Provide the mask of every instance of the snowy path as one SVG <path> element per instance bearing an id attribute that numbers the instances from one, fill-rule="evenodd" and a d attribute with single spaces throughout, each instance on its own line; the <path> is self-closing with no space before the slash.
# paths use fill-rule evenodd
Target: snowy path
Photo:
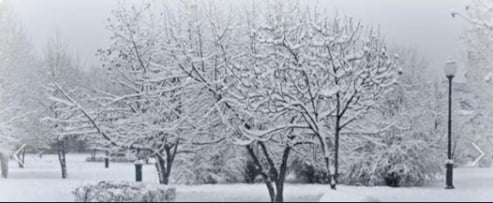
<path id="1" fill-rule="evenodd" d="M 103 163 L 88 163 L 83 160 L 89 155 L 76 155 L 72 154 L 68 156 L 69 179 L 65 180 L 59 179 L 59 168 L 56 156 L 46 156 L 40 160 L 29 156 L 26 169 L 19 169 L 16 165 L 11 164 L 10 179 L 0 179 L 0 201 L 73 201 L 72 192 L 76 187 L 89 183 L 95 183 L 101 180 L 124 180 L 133 181 L 134 175 L 134 169 L 132 164 L 124 164 L 112 163 L 110 169 L 104 169 Z M 327 192 L 326 197 L 331 201 L 339 201 L 350 200 L 354 197 L 370 197 L 374 200 L 389 201 L 493 201 L 493 169 L 457 169 L 455 175 L 455 182 L 456 190 L 443 190 L 443 183 L 421 188 L 399 188 L 395 189 L 386 187 L 357 187 L 341 186 L 337 192 Z M 237 184 L 229 185 L 176 186 L 178 192 L 177 201 L 268 201 L 268 195 L 264 185 L 260 184 L 254 185 Z M 287 185 L 285 195 L 286 201 L 318 201 L 327 190 L 327 186 L 321 185 Z M 155 171 L 153 166 L 148 165 L 144 167 L 144 182 L 156 183 Z"/>

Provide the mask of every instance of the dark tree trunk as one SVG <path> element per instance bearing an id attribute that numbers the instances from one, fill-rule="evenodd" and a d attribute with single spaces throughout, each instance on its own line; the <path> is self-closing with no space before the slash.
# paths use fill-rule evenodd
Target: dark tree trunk
<path id="1" fill-rule="evenodd" d="M 9 160 L 7 155 L 2 153 L 0 153 L 0 160 L 1 174 L 3 178 L 7 178 L 8 176 L 8 164 Z"/>
<path id="2" fill-rule="evenodd" d="M 264 144 L 262 142 L 258 142 L 261 148 L 268 163 L 268 170 L 264 168 L 258 157 L 251 146 L 249 144 L 247 147 L 248 152 L 253 160 L 258 169 L 259 173 L 261 176 L 268 190 L 270 197 L 270 202 L 284 202 L 283 196 L 284 184 L 287 171 L 287 166 L 289 155 L 291 150 L 290 146 L 285 147 L 283 152 L 282 161 L 279 170 L 276 167 Z"/>
<path id="3" fill-rule="evenodd" d="M 166 162 L 161 156 L 157 156 L 157 161 L 156 166 L 158 174 L 159 182 L 161 184 L 167 185 L 169 182 L 169 174 Z"/>
<path id="4" fill-rule="evenodd" d="M 284 151 L 280 168 L 279 175 L 276 181 L 276 187 L 277 191 L 276 198 L 276 202 L 284 202 L 283 195 L 283 194 L 285 179 L 287 172 L 287 167 L 289 155 L 290 155 L 291 147 L 287 146 Z"/>
<path id="5" fill-rule="evenodd" d="M 339 149 L 340 131 L 340 121 L 339 117 L 336 121 L 335 138 L 335 152 L 334 169 L 333 180 L 331 180 L 331 188 L 336 191 L 336 187 L 338 183 L 339 169 Z"/>
<path id="6" fill-rule="evenodd" d="M 332 176 L 333 176 L 330 169 L 330 158 L 328 154 L 329 153 L 328 150 L 329 147 L 325 147 L 329 145 L 329 141 L 328 140 L 324 140 L 321 138 L 319 138 L 319 142 L 320 142 L 322 146 L 321 146 L 324 152 L 324 158 L 325 170 L 326 176 L 323 178 L 328 178 L 323 181 L 324 184 L 330 184 L 331 187 L 331 189 L 334 181 L 332 181 Z M 315 158 L 314 160 L 316 160 Z"/>
<path id="7" fill-rule="evenodd" d="M 326 172 L 327 176 L 326 177 L 328 178 L 327 182 L 328 182 L 331 188 L 332 189 L 336 189 L 335 181 L 333 180 L 333 176 L 335 175 L 331 174 L 330 166 L 330 162 L 329 157 L 325 157 L 324 159 L 326 167 Z"/>
<path id="8" fill-rule="evenodd" d="M 156 166 L 159 178 L 159 180 L 160 184 L 164 184 L 165 185 L 169 184 L 169 178 L 171 174 L 172 169 L 176 154 L 177 154 L 177 150 L 179 146 L 179 141 L 177 141 L 174 145 L 167 147 L 165 147 L 164 151 L 166 156 L 166 160 L 162 155 L 160 156 L 156 156 L 157 160 Z"/>
<path id="9" fill-rule="evenodd" d="M 61 139 L 59 139 L 57 143 L 57 148 L 58 146 L 57 152 L 59 160 L 60 165 L 61 167 L 61 171 L 62 179 L 66 179 L 68 177 L 67 170 L 66 157 L 65 142 L 65 138 Z"/>
<path id="10" fill-rule="evenodd" d="M 276 194 L 273 186 L 269 176 L 264 170 L 262 165 L 260 161 L 254 151 L 252 147 L 253 146 L 248 145 L 246 146 L 249 154 L 253 160 L 257 168 L 259 173 L 262 177 L 263 180 L 267 187 L 270 197 L 271 202 L 275 202 L 276 196 Z"/>
<path id="11" fill-rule="evenodd" d="M 335 153 L 334 162 L 334 172 L 333 177 L 332 177 L 330 182 L 331 186 L 331 189 L 336 190 L 337 183 L 338 183 L 337 179 L 339 174 L 339 145 L 341 125 L 341 121 L 343 113 L 341 111 L 341 97 L 339 93 L 337 93 L 336 95 L 337 101 L 336 106 L 336 110 L 335 131 L 335 144 L 334 149 Z"/>

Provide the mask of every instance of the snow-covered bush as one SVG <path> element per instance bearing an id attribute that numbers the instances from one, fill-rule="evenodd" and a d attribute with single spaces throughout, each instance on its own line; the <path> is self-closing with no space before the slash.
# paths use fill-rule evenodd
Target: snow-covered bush
<path id="1" fill-rule="evenodd" d="M 411 186 L 422 185 L 436 178 L 444 164 L 444 153 L 437 153 L 441 150 L 447 151 L 441 147 L 446 147 L 446 138 L 442 139 L 446 125 L 443 105 L 446 101 L 440 90 L 447 90 L 436 83 L 429 82 L 425 75 L 427 66 L 412 51 L 400 51 L 402 68 L 401 76 L 398 84 L 385 100 L 377 107 L 372 109 L 370 118 L 358 120 L 358 125 L 362 127 L 360 131 L 347 132 L 344 136 L 345 142 L 344 156 L 350 157 L 346 161 L 345 171 L 342 175 L 343 181 L 349 184 L 366 185 Z"/>
<path id="2" fill-rule="evenodd" d="M 122 163 L 132 163 L 138 160 L 136 158 L 128 157 L 110 157 L 109 161 L 111 162 Z M 105 158 L 103 157 L 95 157 L 93 160 L 93 157 L 87 157 L 86 160 L 86 162 L 104 162 L 105 160 Z"/>
<path id="3" fill-rule="evenodd" d="M 395 187 L 400 186 L 419 186 L 430 182 L 436 180 L 437 176 L 441 170 L 442 162 L 434 158 L 433 154 L 436 153 L 422 140 L 406 140 L 399 137 L 395 137 L 390 139 L 388 144 L 381 144 L 377 145 L 369 142 L 361 147 L 362 151 L 358 152 L 358 156 L 348 167 L 341 180 L 348 184 L 355 185 L 368 185 L 372 186 L 383 185 L 391 186 Z"/>
<path id="4" fill-rule="evenodd" d="M 253 161 L 249 159 L 249 160 L 246 161 L 243 173 L 243 178 L 245 183 L 250 183 L 248 184 L 255 183 L 256 179 L 259 174 L 257 167 Z"/>
<path id="5" fill-rule="evenodd" d="M 176 170 L 176 174 L 172 176 L 173 182 L 183 184 L 216 184 L 239 183 L 244 182 L 244 170 L 246 167 L 247 160 L 243 150 L 238 150 L 236 146 L 229 144 L 224 144 L 221 146 L 215 146 L 213 150 L 211 146 L 207 146 L 188 156 L 183 156 L 177 160 Z"/>
<path id="6" fill-rule="evenodd" d="M 323 164 L 317 164 L 312 161 L 310 161 L 299 159 L 295 159 L 290 167 L 293 171 L 296 177 L 295 183 L 296 182 L 302 183 L 317 184 L 327 184 L 329 179 L 325 169 L 322 165 Z"/>
<path id="7" fill-rule="evenodd" d="M 167 187 L 160 185 L 152 185 L 140 183 L 128 183 L 124 182 L 120 183 L 115 183 L 103 181 L 95 185 L 86 185 L 78 188 L 73 192 L 76 202 L 174 202 L 176 197 L 176 189 L 171 187 Z"/>

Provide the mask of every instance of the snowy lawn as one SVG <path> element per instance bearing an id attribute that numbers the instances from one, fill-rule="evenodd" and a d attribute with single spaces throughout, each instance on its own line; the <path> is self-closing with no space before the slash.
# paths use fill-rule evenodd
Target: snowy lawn
<path id="1" fill-rule="evenodd" d="M 96 183 L 102 180 L 115 180 L 134 181 L 135 176 L 134 165 L 127 163 L 111 163 L 109 169 L 104 169 L 104 163 L 93 163 L 85 162 L 85 159 L 90 156 L 86 154 L 67 154 L 69 179 L 65 180 L 60 179 L 60 172 L 58 160 L 56 155 L 46 155 L 41 159 L 30 155 L 26 156 L 26 168 L 22 169 L 18 168 L 17 164 L 13 162 L 10 163 L 10 170 L 9 179 L 0 179 L 0 201 L 40 201 L 44 202 L 53 201 L 73 201 L 72 191 L 77 187 L 91 183 Z M 269 197 L 266 187 L 261 184 L 252 185 L 244 184 L 236 184 L 232 185 L 206 185 L 194 186 L 176 185 L 177 191 L 177 201 L 268 201 Z M 327 187 L 322 185 L 288 185 L 285 192 L 285 196 L 288 201 L 318 201 Z M 151 183 L 157 183 L 157 176 L 155 167 L 152 165 L 144 165 L 144 182 Z"/>
<path id="2" fill-rule="evenodd" d="M 96 183 L 102 180 L 119 180 L 134 181 L 134 164 L 112 163 L 109 169 L 104 169 L 104 163 L 89 163 L 84 160 L 89 155 L 73 154 L 68 154 L 68 165 L 69 179 L 65 180 L 60 179 L 58 160 L 55 155 L 47 155 L 38 160 L 35 156 L 27 156 L 27 165 L 25 169 L 19 169 L 16 164 L 11 163 L 10 179 L 0 179 L 0 201 L 73 201 L 72 191 L 77 187 L 89 183 Z M 384 201 L 493 201 L 493 169 L 474 169 L 457 169 L 455 175 L 455 182 L 456 190 L 444 190 L 442 183 L 420 188 L 363 187 L 342 186 L 336 191 L 330 191 L 326 185 L 297 185 L 287 184 L 285 192 L 285 200 L 290 201 L 318 201 L 322 198 L 327 201 L 349 201 L 353 200 Z M 265 186 L 261 184 L 250 185 L 244 184 L 235 184 L 233 185 L 209 185 L 191 186 L 177 185 L 177 201 L 268 201 L 269 199 Z M 155 167 L 147 164 L 144 168 L 144 182 L 151 183 L 157 183 Z"/>

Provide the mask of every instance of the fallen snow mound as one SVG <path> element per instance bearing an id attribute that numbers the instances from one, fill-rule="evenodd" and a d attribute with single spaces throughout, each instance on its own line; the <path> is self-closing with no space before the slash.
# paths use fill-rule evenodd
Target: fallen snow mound
<path id="1" fill-rule="evenodd" d="M 151 184 L 138 183 L 120 182 L 116 183 L 103 181 L 96 184 L 86 185 L 78 188 L 73 192 L 76 202 L 175 202 L 176 190 L 173 188 Z"/>
<path id="2" fill-rule="evenodd" d="M 341 188 L 337 190 L 331 190 L 325 193 L 324 194 L 320 200 L 320 202 L 381 202 L 377 198 L 367 195 L 360 194 L 352 192 L 350 192 Z"/>

